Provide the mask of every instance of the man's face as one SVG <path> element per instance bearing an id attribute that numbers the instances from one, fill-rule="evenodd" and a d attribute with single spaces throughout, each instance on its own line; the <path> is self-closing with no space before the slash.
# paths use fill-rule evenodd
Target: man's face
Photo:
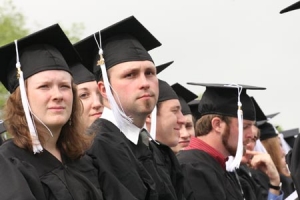
<path id="1" fill-rule="evenodd" d="M 185 121 L 184 119 L 184 123 L 181 127 L 180 132 L 179 142 L 178 145 L 172 148 L 172 149 L 174 153 L 178 153 L 181 150 L 188 146 L 190 142 L 191 137 L 194 137 L 195 135 L 195 130 L 194 126 L 193 117 L 191 114 L 186 114 L 188 115 L 184 115 Z"/>
<path id="2" fill-rule="evenodd" d="M 251 132 L 247 132 L 245 135 L 244 133 L 243 142 L 246 149 L 247 150 L 253 151 L 256 144 L 256 142 L 258 138 L 258 128 L 254 125 L 252 125 L 251 128 Z M 241 162 L 246 164 L 247 163 L 250 161 L 251 157 L 251 155 L 247 155 L 245 153 L 244 155 Z"/>
<path id="3" fill-rule="evenodd" d="M 157 114 L 156 139 L 160 142 L 170 147 L 173 147 L 177 145 L 179 141 L 180 133 L 181 126 L 185 123 L 185 119 L 181 111 L 181 108 L 180 103 L 178 99 L 171 99 L 159 103 Z"/>
<path id="4" fill-rule="evenodd" d="M 230 124 L 226 126 L 222 135 L 222 142 L 229 155 L 234 156 L 235 156 L 237 148 L 238 140 L 238 119 L 236 118 L 231 118 L 231 120 Z M 243 120 L 243 135 L 253 134 L 252 133 L 252 129 L 253 121 L 247 120 Z"/>
<path id="5" fill-rule="evenodd" d="M 117 103 L 120 103 L 123 109 L 126 114 L 134 119 L 141 117 L 145 117 L 152 112 L 153 109 L 156 104 L 158 97 L 158 80 L 156 76 L 156 69 L 153 63 L 149 61 L 132 61 L 118 64 L 108 70 L 108 74 L 110 78 L 111 89 L 115 99 Z"/>

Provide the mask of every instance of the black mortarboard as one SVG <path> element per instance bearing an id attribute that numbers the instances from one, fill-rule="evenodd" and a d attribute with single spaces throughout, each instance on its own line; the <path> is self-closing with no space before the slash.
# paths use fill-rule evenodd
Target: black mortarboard
<path id="1" fill-rule="evenodd" d="M 198 110 L 198 106 L 199 106 L 200 99 L 195 99 L 189 102 L 188 103 L 188 107 L 189 105 L 192 114 L 196 121 L 201 117 L 201 115 Z"/>
<path id="2" fill-rule="evenodd" d="M 295 10 L 300 8 L 300 1 L 297 2 L 287 7 L 280 11 L 280 15 L 281 14 L 291 11 Z"/>
<path id="3" fill-rule="evenodd" d="M 51 26 L 27 36 L 18 40 L 17 43 L 20 62 L 23 73 L 24 79 L 26 79 L 31 76 L 39 72 L 47 70 L 64 70 L 70 73 L 69 67 L 72 63 L 76 62 L 80 59 L 77 54 L 71 43 L 63 31 L 57 23 Z M 18 87 L 19 83 L 16 74 L 17 73 L 16 66 L 16 47 L 14 41 L 0 48 L 0 64 L 2 68 L 1 71 L 0 79 L 3 84 L 11 93 Z"/>
<path id="4" fill-rule="evenodd" d="M 256 115 L 256 126 L 258 126 L 262 124 L 267 122 L 268 120 L 264 113 L 254 98 L 255 97 L 251 97 L 251 99 L 253 103 L 255 109 Z"/>
<path id="5" fill-rule="evenodd" d="M 281 132 L 283 134 L 284 140 L 288 143 L 291 148 L 293 148 L 294 143 L 299 134 L 299 128 L 295 128 L 295 129 L 286 130 Z"/>
<path id="6" fill-rule="evenodd" d="M 234 117 L 237 117 L 238 103 L 238 90 L 236 86 L 237 85 L 219 84 L 195 83 L 189 83 L 187 84 L 204 86 L 207 88 L 203 94 L 199 104 L 198 110 L 201 116 L 209 114 L 217 114 Z M 240 100 L 242 104 L 243 118 L 249 120 L 255 120 L 256 118 L 255 109 L 251 99 L 246 92 L 246 90 L 263 90 L 266 88 L 244 85 L 239 85 L 242 89 L 240 96 Z"/>
<path id="7" fill-rule="evenodd" d="M 4 133 L 5 131 L 6 133 L 6 128 L 5 128 L 3 120 L 0 120 L 0 134 Z M 1 136 L 0 135 L 0 137 L 1 137 Z"/>
<path id="8" fill-rule="evenodd" d="M 158 66 L 156 66 L 156 71 L 158 75 L 160 72 L 161 72 L 173 63 L 175 61 L 172 61 L 165 63 Z"/>
<path id="9" fill-rule="evenodd" d="M 274 126 L 270 123 L 266 122 L 266 123 L 259 125 L 258 127 L 260 130 L 260 140 L 262 141 L 270 138 L 277 137 L 278 135 L 276 130 Z"/>
<path id="10" fill-rule="evenodd" d="M 272 114 L 266 115 L 266 118 L 269 120 L 273 118 L 279 114 L 281 113 L 279 112 L 277 112 Z"/>
<path id="11" fill-rule="evenodd" d="M 159 85 L 159 95 L 157 103 L 159 103 L 167 100 L 174 99 L 179 99 L 177 95 L 170 85 L 166 82 L 162 80 L 158 79 Z"/>
<path id="12" fill-rule="evenodd" d="M 72 72 L 74 82 L 78 85 L 79 84 L 87 82 L 94 81 L 96 80 L 94 74 L 93 74 L 84 66 L 80 63 L 78 62 L 76 63 L 71 65 L 70 68 Z"/>
<path id="13" fill-rule="evenodd" d="M 178 83 L 176 83 L 171 86 L 176 93 L 179 98 L 179 99 L 181 106 L 181 110 L 183 114 L 183 115 L 192 114 L 192 113 L 189 106 L 188 106 L 187 102 L 189 102 L 197 98 L 197 95 L 192 92 Z"/>
<path id="14" fill-rule="evenodd" d="M 101 35 L 101 41 L 106 68 L 107 69 L 111 68 L 117 64 L 129 61 L 141 61 L 146 60 L 153 61 L 148 51 L 160 46 L 162 45 L 133 15 L 100 31 Z M 94 74 L 95 73 L 100 70 L 97 66 L 97 62 L 99 59 L 99 48 L 97 42 L 99 45 L 99 34 L 97 31 L 96 33 L 76 43 L 74 46 L 80 55 L 83 60 L 83 64 L 88 67 L 92 66 Z M 96 36 L 97 41 L 94 40 Z"/>

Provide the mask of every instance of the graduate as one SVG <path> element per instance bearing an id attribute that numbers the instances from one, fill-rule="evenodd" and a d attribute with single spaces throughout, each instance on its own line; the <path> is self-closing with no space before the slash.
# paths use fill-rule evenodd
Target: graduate
<path id="1" fill-rule="evenodd" d="M 148 51 L 160 46 L 161 44 L 135 17 L 131 16 L 96 33 L 80 41 L 74 45 L 82 58 L 85 66 L 93 65 L 94 73 L 99 75 L 98 87 L 103 98 L 104 109 L 101 118 L 96 120 L 90 127 L 91 132 L 96 133 L 96 136 L 92 146 L 88 153 L 98 159 L 99 165 L 104 164 L 117 179 L 138 199 L 173 199 L 171 194 L 168 189 L 168 182 L 158 175 L 157 166 L 154 160 L 154 153 L 149 143 L 149 133 L 155 140 L 155 132 L 151 134 L 144 127 L 147 116 L 151 114 L 157 102 L 158 96 L 158 80 L 156 76 L 156 68 L 153 60 Z"/>
<path id="2" fill-rule="evenodd" d="M 208 200 L 223 199 L 244 199 L 243 192 L 238 179 L 227 172 L 225 164 L 229 156 L 236 156 L 230 166 L 232 171 L 239 166 L 243 153 L 243 134 L 252 133 L 251 128 L 255 121 L 255 110 L 252 102 L 249 96 L 247 95 L 246 90 L 251 89 L 266 89 L 251 86 L 231 84 L 211 84 L 191 83 L 189 84 L 205 86 L 206 89 L 199 103 L 198 110 L 201 115 L 200 119 L 196 122 L 195 131 L 196 137 L 192 138 L 188 147 L 178 153 L 177 157 L 181 166 L 182 171 L 187 181 L 185 182 L 192 190 L 196 199 L 204 199 Z"/>
<path id="3" fill-rule="evenodd" d="M 18 171 L 11 175 L 11 179 L 0 177 L 0 182 L 9 186 L 0 188 L 1 199 L 5 200 L 12 199 L 40 199 L 83 200 L 102 199 L 102 192 L 98 183 L 97 179 L 90 180 L 76 169 L 82 168 L 81 162 L 86 163 L 84 170 L 96 177 L 97 171 L 92 164 L 88 165 L 91 159 L 84 157 L 84 153 L 91 143 L 91 137 L 83 134 L 83 127 L 80 120 L 81 107 L 72 78 L 69 66 L 79 58 L 72 45 L 58 24 L 55 24 L 44 29 L 8 44 L 0 48 L 0 62 L 2 67 L 0 79 L 7 90 L 11 93 L 5 106 L 4 114 L 7 131 L 13 138 L 0 146 L 0 154 L 13 165 L 12 171 Z M 17 179 L 21 185 L 21 191 L 16 190 L 14 183 Z"/>
<path id="4" fill-rule="evenodd" d="M 79 62 L 74 64 L 70 67 L 72 74 L 74 82 L 76 85 L 78 96 L 82 103 L 83 107 L 83 112 L 81 118 L 84 124 L 85 129 L 86 129 L 97 119 L 102 115 L 103 107 L 103 106 L 101 102 L 101 97 L 96 80 L 94 75 L 91 71 L 93 70 L 91 69 L 87 69 L 84 65 Z"/>
<path id="5" fill-rule="evenodd" d="M 174 147 L 172 147 L 173 152 L 176 154 L 181 150 L 188 146 L 191 139 L 191 138 L 195 136 L 195 132 L 194 125 L 195 120 L 192 114 L 192 112 L 187 102 L 191 102 L 193 100 L 197 98 L 197 95 L 192 92 L 178 83 L 176 83 L 172 85 L 172 89 L 175 91 L 178 96 L 181 107 L 181 111 L 185 119 L 184 118 L 184 123 L 179 131 L 180 132 L 178 145 Z"/>
<path id="6" fill-rule="evenodd" d="M 181 127 L 184 123 L 184 118 L 181 112 L 181 108 L 178 96 L 172 88 L 168 83 L 164 81 L 159 79 L 159 95 L 157 103 L 157 114 L 156 118 L 147 118 L 146 123 L 147 129 L 153 131 L 151 125 L 152 123 L 156 124 L 156 140 L 151 140 L 150 145 L 153 150 L 155 160 L 157 164 L 158 173 L 160 177 L 164 177 L 165 182 L 169 182 L 168 187 L 164 190 L 168 189 L 173 196 L 168 199 L 183 199 L 183 176 L 181 172 L 179 164 L 177 159 L 171 148 L 177 146 L 179 141 L 179 136 Z M 153 121 L 156 120 L 156 123 Z"/>
<path id="7" fill-rule="evenodd" d="M 255 107 L 256 119 L 255 125 L 252 126 L 252 131 L 244 135 L 243 140 L 246 150 L 244 155 L 240 167 L 236 171 L 239 177 L 240 182 L 243 189 L 244 195 L 246 199 L 256 200 L 275 199 L 282 199 L 284 195 L 277 195 L 282 193 L 281 186 L 280 188 L 281 183 L 278 185 L 271 185 L 280 181 L 280 177 L 275 165 L 270 155 L 266 152 L 260 152 L 254 151 L 257 142 L 261 136 L 261 131 L 257 126 L 264 124 L 269 119 L 264 114 L 253 97 L 250 97 Z"/>

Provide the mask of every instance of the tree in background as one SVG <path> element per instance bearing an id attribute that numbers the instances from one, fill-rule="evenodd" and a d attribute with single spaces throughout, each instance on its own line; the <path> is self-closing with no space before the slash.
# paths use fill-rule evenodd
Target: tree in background
<path id="1" fill-rule="evenodd" d="M 0 6 L 0 31 L 1 29 L 0 38 L 0 46 L 2 46 L 14 40 L 22 37 L 28 34 L 29 30 L 25 27 L 25 19 L 23 15 L 19 12 L 13 4 L 11 0 L 7 0 L 1 5 Z M 0 84 L 0 118 L 2 118 L 2 113 L 1 111 L 9 94 L 2 84 L 1 82 Z"/>
<path id="2" fill-rule="evenodd" d="M 26 28 L 25 17 L 17 8 L 13 3 L 12 0 L 5 0 L 0 7 L 0 46 L 2 46 L 13 41 L 13 40 L 21 38 L 29 34 L 30 30 Z M 72 43 L 77 42 L 80 38 L 84 30 L 84 25 L 80 23 L 71 24 L 71 28 L 64 30 L 66 34 L 69 38 Z M 0 85 L 0 119 L 2 119 L 2 113 L 3 107 L 9 95 L 8 91 L 5 88 L 1 82 Z M 43 28 L 45 27 L 41 27 L 41 29 Z"/>

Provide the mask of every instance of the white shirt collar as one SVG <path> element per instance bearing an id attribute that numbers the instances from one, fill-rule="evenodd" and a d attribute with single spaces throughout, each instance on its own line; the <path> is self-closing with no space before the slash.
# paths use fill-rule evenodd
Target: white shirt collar
<path id="1" fill-rule="evenodd" d="M 139 137 L 139 132 L 140 134 L 141 129 L 137 127 L 133 124 L 126 126 L 123 131 L 123 133 L 126 137 L 126 138 L 132 142 L 136 145 L 137 145 Z M 104 107 L 103 112 L 101 116 L 101 118 L 105 119 L 111 122 L 116 126 L 118 127 L 117 123 L 113 114 L 112 110 L 106 107 Z"/>

